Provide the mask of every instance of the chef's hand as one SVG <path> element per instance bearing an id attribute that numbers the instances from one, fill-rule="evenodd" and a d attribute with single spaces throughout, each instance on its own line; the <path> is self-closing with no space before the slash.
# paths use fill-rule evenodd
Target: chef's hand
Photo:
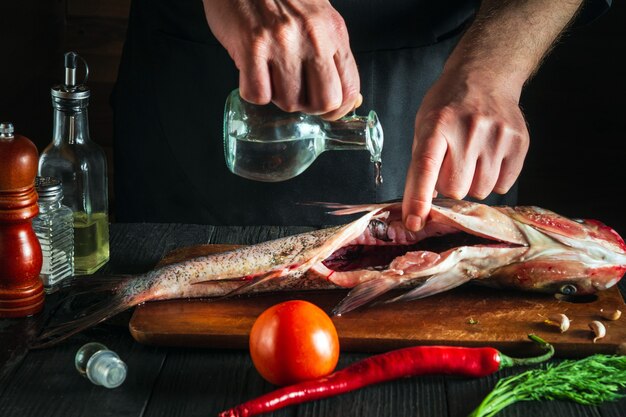
<path id="1" fill-rule="evenodd" d="M 444 66 L 443 74 L 427 94 L 416 116 L 412 159 L 408 170 L 403 203 L 403 219 L 406 227 L 413 231 L 422 228 L 431 209 L 431 200 L 436 192 L 459 199 L 469 195 L 481 200 L 491 192 L 504 193 L 513 185 L 521 170 L 529 144 L 529 135 L 519 104 L 521 90 L 561 32 L 574 18 L 583 0 L 556 2 L 537 0 L 504 2 L 500 0 L 482 0 L 474 21 L 465 32 Z"/>
<path id="2" fill-rule="evenodd" d="M 416 116 L 412 158 L 407 175 L 403 203 L 404 223 L 409 230 L 417 231 L 422 227 L 430 211 L 432 199 L 437 192 L 452 198 L 461 199 L 468 195 L 482 200 L 492 192 L 503 194 L 507 192 L 514 183 L 520 173 L 529 144 L 529 134 L 518 102 L 519 91 L 512 91 L 506 85 L 495 86 L 486 79 L 468 77 L 458 73 L 444 73 L 427 93 Z"/>
<path id="3" fill-rule="evenodd" d="M 230 55 L 240 72 L 239 87 L 242 98 L 254 104 L 265 104 L 272 102 L 285 111 L 300 111 L 312 114 L 318 114 L 327 119 L 336 119 L 344 115 L 360 103 L 360 81 L 355 61 L 349 45 L 348 33 L 343 19 L 327 0 L 300 0 L 295 2 L 286 0 L 260 1 L 238 0 L 203 0 L 205 13 L 210 29 Z"/>

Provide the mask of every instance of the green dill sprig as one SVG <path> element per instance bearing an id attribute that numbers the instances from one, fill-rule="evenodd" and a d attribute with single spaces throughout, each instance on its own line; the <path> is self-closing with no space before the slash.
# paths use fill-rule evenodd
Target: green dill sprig
<path id="1" fill-rule="evenodd" d="M 587 405 L 597 405 L 606 401 L 614 401 L 625 396 L 620 390 L 626 388 L 626 356 L 602 355 L 598 354 L 579 360 L 566 360 L 558 364 L 548 364 L 544 368 L 528 370 L 520 374 L 501 379 L 478 407 L 468 417 L 491 417 L 506 407 L 518 401 L 563 400 L 568 400 Z"/>

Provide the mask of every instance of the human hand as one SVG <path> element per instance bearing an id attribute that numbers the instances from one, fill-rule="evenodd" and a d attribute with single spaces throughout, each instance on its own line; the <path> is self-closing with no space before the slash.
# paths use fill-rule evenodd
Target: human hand
<path id="1" fill-rule="evenodd" d="M 425 97 L 416 116 L 412 158 L 407 174 L 403 202 L 403 219 L 406 227 L 413 232 L 422 228 L 430 211 L 432 199 L 438 192 L 448 197 L 461 199 L 468 195 L 482 200 L 493 191 L 500 194 L 506 193 L 514 183 L 522 168 L 529 144 L 529 135 L 524 118 L 519 106 L 520 87 L 490 82 L 489 77 L 444 72 Z"/>
<path id="2" fill-rule="evenodd" d="M 255 104 L 267 104 L 271 101 L 284 111 L 291 112 L 298 111 L 320 115 L 326 119 L 333 120 L 341 117 L 360 104 L 360 81 L 355 61 L 349 45 L 348 33 L 343 19 L 327 0 L 304 0 L 293 2 L 286 0 L 264 1 L 230 0 L 203 0 L 207 21 L 212 32 L 229 53 L 240 72 L 239 86 L 242 99 Z"/>

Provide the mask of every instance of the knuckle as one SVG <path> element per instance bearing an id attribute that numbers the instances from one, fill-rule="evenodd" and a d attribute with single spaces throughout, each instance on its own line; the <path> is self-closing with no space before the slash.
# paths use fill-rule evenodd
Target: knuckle
<path id="1" fill-rule="evenodd" d="M 468 124 L 471 130 L 475 130 L 479 129 L 482 130 L 486 130 L 495 123 L 490 117 L 485 114 L 477 112 L 479 113 L 473 113 L 468 116 Z M 497 125 L 497 121 L 495 124 Z"/>
<path id="2" fill-rule="evenodd" d="M 456 110 L 451 106 L 445 106 L 440 108 L 430 110 L 420 117 L 419 113 L 415 120 L 414 127 L 416 132 L 419 131 L 425 134 L 429 134 L 426 132 L 441 132 L 445 131 L 454 124 L 458 114 Z"/>
<path id="3" fill-rule="evenodd" d="M 435 128 L 439 126 L 444 126 L 449 125 L 456 115 L 456 111 L 453 107 L 449 106 L 445 106 L 438 109 L 430 111 L 427 116 L 427 120 L 429 120 Z"/>
<path id="4" fill-rule="evenodd" d="M 527 151 L 529 147 L 529 139 L 528 135 L 524 134 L 515 134 L 512 139 L 518 151 L 519 152 L 523 152 L 524 155 Z"/>
<path id="5" fill-rule="evenodd" d="M 523 151 L 527 150 L 530 142 L 528 133 L 525 127 L 520 129 L 511 126 L 504 123 L 498 125 L 499 130 L 501 139 L 505 139 L 515 151 Z"/>
<path id="6" fill-rule="evenodd" d="M 281 19 L 275 24 L 273 29 L 274 35 L 276 41 L 282 48 L 286 48 L 286 47 L 295 43 L 297 38 L 299 35 L 299 30 L 297 26 L 293 20 L 289 19 Z"/>
<path id="7" fill-rule="evenodd" d="M 249 41 L 249 49 L 250 53 L 253 58 L 265 58 L 269 55 L 270 41 L 271 40 L 266 31 L 259 30 L 254 33 Z"/>
<path id="8" fill-rule="evenodd" d="M 347 27 L 344 19 L 338 12 L 334 11 L 335 12 L 331 13 L 329 21 L 331 28 L 336 35 L 340 37 L 340 39 L 347 39 L 348 35 Z"/>

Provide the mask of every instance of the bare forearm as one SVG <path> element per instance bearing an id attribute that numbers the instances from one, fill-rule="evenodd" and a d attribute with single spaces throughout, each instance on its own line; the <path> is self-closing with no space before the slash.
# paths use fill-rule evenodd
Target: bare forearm
<path id="1" fill-rule="evenodd" d="M 462 73 L 470 79 L 476 77 L 519 92 L 524 84 L 534 72 L 559 35 L 576 14 L 583 0 L 486 0 L 482 3 L 475 20 L 463 37 L 448 61 L 444 71 Z"/>

